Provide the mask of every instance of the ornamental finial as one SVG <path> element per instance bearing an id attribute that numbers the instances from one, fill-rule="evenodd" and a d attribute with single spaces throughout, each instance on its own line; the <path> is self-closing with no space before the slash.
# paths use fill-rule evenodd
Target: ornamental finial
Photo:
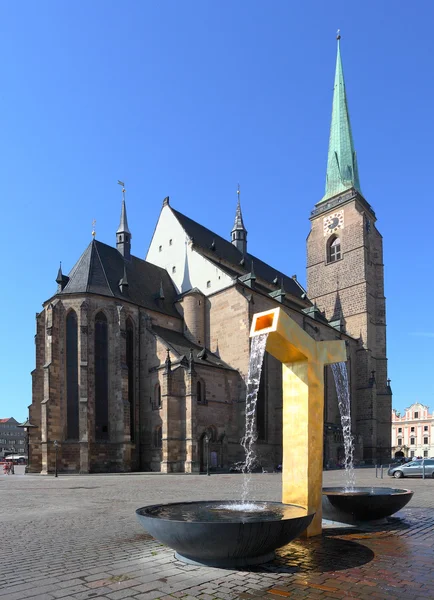
<path id="1" fill-rule="evenodd" d="M 96 219 L 93 219 L 92 224 L 92 237 L 95 238 L 96 234 L 95 227 L 96 223 Z"/>
<path id="2" fill-rule="evenodd" d="M 336 39 L 339 41 L 341 39 L 340 30 L 341 29 L 337 29 L 337 34 Z"/>

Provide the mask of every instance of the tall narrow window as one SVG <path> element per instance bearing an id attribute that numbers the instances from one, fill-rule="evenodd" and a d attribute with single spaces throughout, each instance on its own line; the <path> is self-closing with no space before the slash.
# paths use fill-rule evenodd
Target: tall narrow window
<path id="1" fill-rule="evenodd" d="M 107 440 L 109 436 L 108 425 L 108 326 L 107 319 L 103 312 L 99 312 L 95 319 L 95 436 L 96 440 Z"/>
<path id="2" fill-rule="evenodd" d="M 161 394 L 161 387 L 159 383 L 157 383 L 155 387 L 154 394 L 154 407 L 158 409 L 162 407 Z"/>
<path id="3" fill-rule="evenodd" d="M 257 397 L 256 412 L 256 426 L 258 438 L 260 440 L 267 440 L 267 397 L 266 382 L 267 358 L 265 354 Z"/>
<path id="4" fill-rule="evenodd" d="M 71 440 L 79 440 L 79 396 L 78 381 L 78 338 L 77 317 L 75 312 L 72 309 L 68 314 L 66 320 L 66 373 L 67 405 L 67 438 Z"/>
<path id="5" fill-rule="evenodd" d="M 334 236 L 329 239 L 327 249 L 327 262 L 335 262 L 341 258 L 341 243 L 339 237 Z"/>
<path id="6" fill-rule="evenodd" d="M 133 323 L 129 317 L 126 322 L 126 361 L 128 372 L 128 398 L 130 413 L 130 437 L 131 441 L 135 441 L 135 421 L 134 380 L 134 332 Z"/>

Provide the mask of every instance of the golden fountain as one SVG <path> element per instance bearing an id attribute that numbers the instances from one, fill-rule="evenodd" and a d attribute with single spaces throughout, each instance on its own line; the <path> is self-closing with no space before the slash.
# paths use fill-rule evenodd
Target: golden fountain
<path id="1" fill-rule="evenodd" d="M 340 340 L 328 341 L 315 341 L 292 319 L 281 308 L 254 314 L 250 337 L 267 333 L 266 351 L 282 363 L 283 412 L 282 503 L 302 506 L 310 513 L 315 512 L 315 517 L 305 532 L 308 537 L 322 534 L 322 482 L 323 460 L 324 396 L 324 365 L 347 361 L 345 342 Z"/>

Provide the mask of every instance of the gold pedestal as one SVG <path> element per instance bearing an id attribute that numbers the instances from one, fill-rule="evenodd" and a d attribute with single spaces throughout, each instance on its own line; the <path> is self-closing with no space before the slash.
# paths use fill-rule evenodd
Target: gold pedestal
<path id="1" fill-rule="evenodd" d="M 273 310 L 254 314 L 250 336 L 268 333 L 266 350 L 283 364 L 283 452 L 282 475 L 282 502 L 299 505 L 316 514 L 311 524 L 306 531 L 307 537 L 322 534 L 322 496 L 323 442 L 324 412 L 324 365 L 346 361 L 345 341 L 315 341 L 293 320 L 282 309 L 278 308 Z"/>

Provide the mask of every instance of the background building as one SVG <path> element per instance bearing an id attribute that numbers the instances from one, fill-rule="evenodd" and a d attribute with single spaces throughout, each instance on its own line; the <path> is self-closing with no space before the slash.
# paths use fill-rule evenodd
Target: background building
<path id="1" fill-rule="evenodd" d="M 0 457 L 2 458 L 12 454 L 24 454 L 26 449 L 25 444 L 24 434 L 23 430 L 18 427 L 18 423 L 13 417 L 9 418 L 0 419 Z"/>
<path id="2" fill-rule="evenodd" d="M 414 403 L 410 407 L 405 409 L 405 413 L 402 417 L 394 408 L 392 411 L 392 458 L 407 457 L 434 457 L 434 419 L 433 415 L 429 413 L 429 407 L 419 403 Z"/>
<path id="3" fill-rule="evenodd" d="M 30 422 L 38 427 L 30 432 L 30 469 L 45 473 L 54 469 L 54 440 L 59 441 L 59 469 L 76 472 L 152 470 L 167 472 L 192 472 L 203 470 L 208 452 L 213 468 L 225 468 L 244 457 L 239 440 L 244 434 L 245 393 L 250 351 L 249 332 L 253 314 L 279 306 L 316 340 L 346 340 L 352 406 L 352 417 L 357 459 L 366 461 L 385 460 L 390 456 L 391 389 L 387 377 L 382 242 L 373 209 L 362 195 L 351 130 L 340 53 L 338 48 L 325 194 L 310 213 L 311 229 L 307 242 L 307 292 L 297 281 L 248 253 L 247 232 L 242 216 L 239 192 L 234 225 L 228 240 L 173 208 L 166 197 L 145 260 L 133 256 L 124 193 L 119 227 L 116 232 L 116 248 L 93 239 L 67 277 L 59 268 L 56 293 L 47 300 L 37 318 L 36 353 Z M 257 410 L 258 456 L 263 466 L 270 469 L 282 461 L 282 365 L 266 354 L 259 390 Z M 339 412 L 331 369 L 325 369 L 324 460 L 329 466 L 342 461 L 344 451 Z"/>

